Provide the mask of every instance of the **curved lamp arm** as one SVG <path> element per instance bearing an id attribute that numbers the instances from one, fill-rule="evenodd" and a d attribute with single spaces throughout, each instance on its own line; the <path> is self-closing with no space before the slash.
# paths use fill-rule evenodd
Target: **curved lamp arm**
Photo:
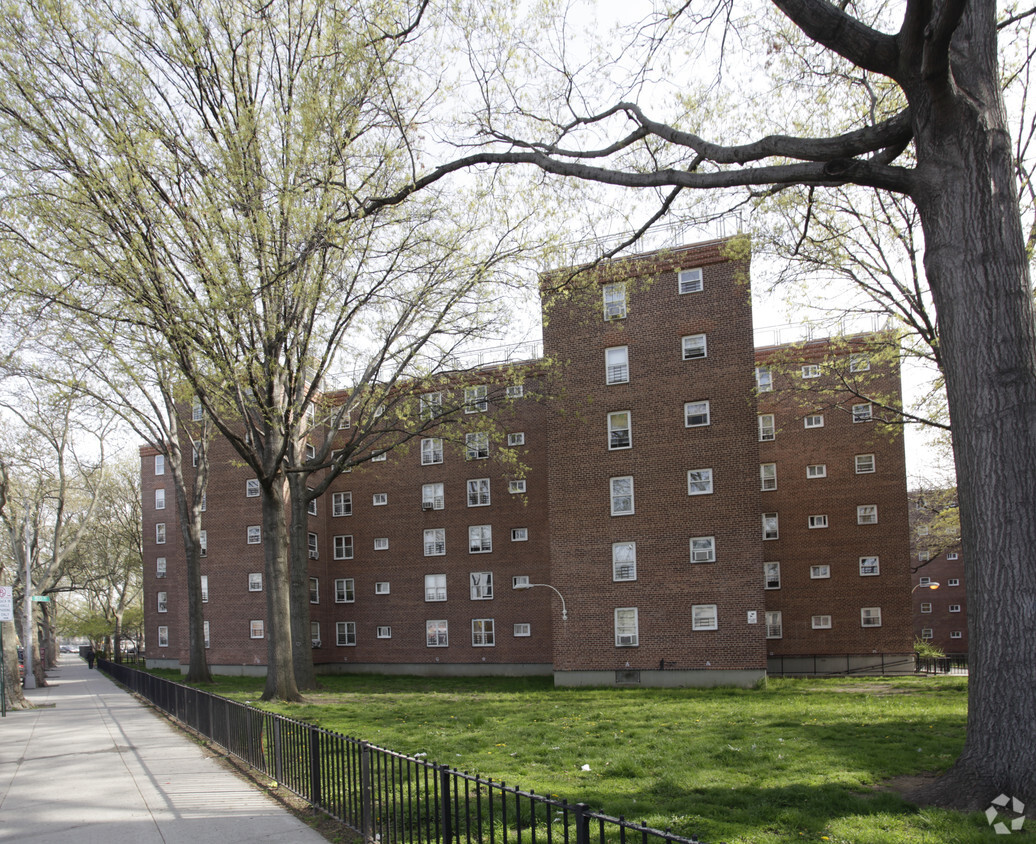
<path id="1" fill-rule="evenodd" d="M 551 584 L 539 583 L 527 583 L 515 586 L 514 589 L 524 590 L 536 587 L 545 587 L 554 591 L 561 601 L 562 607 L 562 620 L 567 622 L 567 611 L 564 598 L 558 589 Z"/>

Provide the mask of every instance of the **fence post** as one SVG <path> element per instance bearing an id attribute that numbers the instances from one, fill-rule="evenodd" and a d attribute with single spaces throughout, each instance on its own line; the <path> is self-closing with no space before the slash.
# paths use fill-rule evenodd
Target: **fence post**
<path id="1" fill-rule="evenodd" d="M 274 765 L 275 775 L 276 782 L 283 782 L 282 751 L 282 742 L 281 719 L 274 715 L 273 720 Z M 263 718 L 268 717 L 263 714 Z"/>
<path id="2" fill-rule="evenodd" d="M 450 793 L 450 773 L 447 766 L 439 766 L 440 784 L 439 794 L 440 827 L 442 844 L 449 844 L 453 839 Z"/>
<path id="3" fill-rule="evenodd" d="M 320 771 L 321 764 L 320 755 L 320 746 L 319 733 L 318 729 L 310 727 L 309 732 L 310 780 L 310 799 L 313 804 L 318 807 L 322 805 L 321 796 Z"/>
<path id="4" fill-rule="evenodd" d="M 361 741 L 360 746 L 361 753 L 360 764 L 361 814 L 360 829 L 364 842 L 373 842 L 373 787 L 371 771 L 370 749 L 369 742 Z"/>
<path id="5" fill-rule="evenodd" d="M 586 813 L 589 807 L 584 803 L 577 803 L 574 808 L 576 831 L 576 844 L 589 844 L 590 835 L 589 830 L 590 819 Z"/>

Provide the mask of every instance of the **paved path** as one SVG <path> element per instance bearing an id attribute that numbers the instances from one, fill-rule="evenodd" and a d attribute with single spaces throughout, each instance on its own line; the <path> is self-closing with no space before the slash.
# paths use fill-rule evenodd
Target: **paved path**
<path id="1" fill-rule="evenodd" d="M 56 669 L 48 673 L 49 687 L 26 691 L 36 710 L 10 712 L 0 722 L 0 841 L 93 844 L 151 844 L 265 842 L 284 844 L 326 844 L 326 840 L 253 786 L 202 752 L 200 747 L 97 670 L 89 670 L 79 656 L 65 654 Z"/>

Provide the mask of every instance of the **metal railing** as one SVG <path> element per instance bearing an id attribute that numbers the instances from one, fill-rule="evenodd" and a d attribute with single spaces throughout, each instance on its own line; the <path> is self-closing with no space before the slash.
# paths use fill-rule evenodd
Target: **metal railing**
<path id="1" fill-rule="evenodd" d="M 900 676 L 917 671 L 913 655 L 899 654 L 873 653 L 875 654 L 790 654 L 769 656 L 767 672 L 771 676 L 848 676 L 861 675 Z"/>
<path id="2" fill-rule="evenodd" d="M 413 756 L 409 756 L 121 665 L 101 660 L 98 666 L 112 677 L 215 744 L 362 835 L 365 841 L 387 844 L 611 844 L 699 844 L 696 835 L 686 837 L 598 812 L 581 803 L 575 804 L 497 782 Z"/>
<path id="3" fill-rule="evenodd" d="M 916 673 L 964 676 L 968 675 L 968 654 L 958 654 L 939 657 L 926 657 L 916 656 Z"/>

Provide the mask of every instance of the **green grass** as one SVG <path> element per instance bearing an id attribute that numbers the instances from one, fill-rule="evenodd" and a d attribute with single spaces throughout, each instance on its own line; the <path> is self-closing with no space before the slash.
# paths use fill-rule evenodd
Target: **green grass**
<path id="1" fill-rule="evenodd" d="M 682 834 L 697 833 L 704 841 L 761 844 L 794 841 L 951 844 L 995 840 L 983 816 L 914 807 L 880 785 L 890 778 L 943 770 L 955 759 L 964 739 L 967 680 L 956 678 L 773 680 L 760 690 L 554 689 L 549 679 L 434 679 L 407 677 L 347 676 L 322 678 L 323 688 L 301 704 L 263 707 L 407 754 L 426 753 L 429 759 L 539 793 L 546 793 Z M 235 699 L 258 703 L 262 680 L 223 677 L 212 690 Z"/>

